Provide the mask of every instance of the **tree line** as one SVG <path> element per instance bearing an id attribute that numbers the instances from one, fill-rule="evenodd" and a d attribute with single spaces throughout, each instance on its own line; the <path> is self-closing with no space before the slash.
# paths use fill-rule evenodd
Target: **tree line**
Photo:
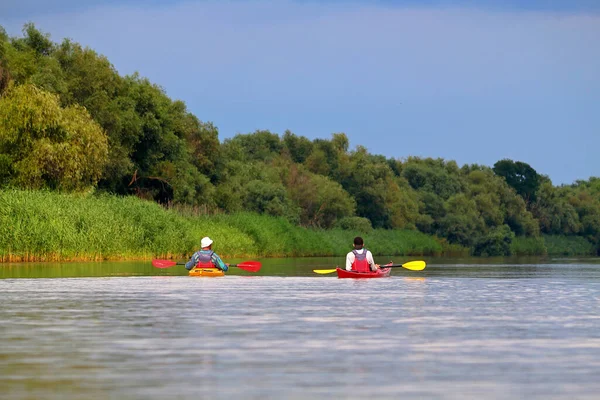
<path id="1" fill-rule="evenodd" d="M 359 145 L 352 149 L 345 133 L 333 133 L 330 139 L 309 139 L 286 130 L 281 136 L 265 129 L 220 141 L 217 127 L 192 115 L 183 102 L 170 99 L 161 87 L 136 74 L 121 77 L 107 58 L 69 39 L 56 43 L 32 24 L 25 24 L 22 37 L 9 37 L 0 26 L 0 187 L 105 192 L 120 195 L 134 195 L 170 206 L 197 208 L 209 213 L 248 211 L 282 217 L 297 225 L 326 229 L 339 228 L 367 232 L 374 228 L 419 230 L 449 243 L 469 247 L 474 255 L 507 255 L 514 236 L 537 237 L 542 234 L 582 236 L 600 249 L 600 179 L 595 177 L 569 185 L 555 186 L 547 176 L 539 174 L 528 163 L 504 159 L 490 167 L 472 164 L 460 166 L 452 160 L 411 157 L 402 160 L 369 153 L 365 147 Z"/>

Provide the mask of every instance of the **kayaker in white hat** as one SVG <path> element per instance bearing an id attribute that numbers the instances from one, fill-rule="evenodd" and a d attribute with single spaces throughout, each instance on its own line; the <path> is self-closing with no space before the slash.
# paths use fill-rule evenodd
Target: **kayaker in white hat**
<path id="1" fill-rule="evenodd" d="M 362 238 L 358 236 L 354 238 L 353 246 L 354 244 L 354 249 L 346 255 L 346 270 L 351 271 L 364 272 L 375 271 L 379 268 L 379 264 L 375 264 L 372 253 L 364 247 L 364 242 Z"/>
<path id="2" fill-rule="evenodd" d="M 208 237 L 201 238 L 201 249 L 193 254 L 189 261 L 186 263 L 185 267 L 188 271 L 195 267 L 204 268 L 217 268 L 227 272 L 229 264 L 224 263 L 221 259 L 212 249 L 213 240 Z"/>

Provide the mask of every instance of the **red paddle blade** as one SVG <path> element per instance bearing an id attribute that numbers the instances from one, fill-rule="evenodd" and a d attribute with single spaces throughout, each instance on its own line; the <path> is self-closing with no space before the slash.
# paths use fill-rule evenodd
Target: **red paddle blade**
<path id="1" fill-rule="evenodd" d="M 243 262 L 236 265 L 231 265 L 250 272 L 256 272 L 260 271 L 261 267 L 261 263 L 257 261 L 245 261 L 247 262 Z"/>
<path id="2" fill-rule="evenodd" d="M 152 265 L 157 268 L 168 268 L 177 265 L 177 263 L 173 261 L 168 260 L 164 260 L 154 259 L 156 260 L 152 260 Z"/>

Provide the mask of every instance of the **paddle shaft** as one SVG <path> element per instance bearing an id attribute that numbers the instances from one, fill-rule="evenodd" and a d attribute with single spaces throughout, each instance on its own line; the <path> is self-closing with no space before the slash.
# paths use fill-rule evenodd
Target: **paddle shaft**
<path id="1" fill-rule="evenodd" d="M 177 262 L 176 265 L 186 265 L 186 262 Z M 229 264 L 228 267 L 238 267 L 238 264 Z M 217 268 L 219 267 L 214 267 Z"/>
<path id="2" fill-rule="evenodd" d="M 258 272 L 261 267 L 261 263 L 257 261 L 247 261 L 237 264 L 230 264 L 229 267 L 236 267 L 249 272 Z M 154 259 L 152 261 L 152 265 L 157 268 L 169 268 L 178 265 L 186 265 L 186 262 L 179 262 L 167 260 Z"/>
<path id="3" fill-rule="evenodd" d="M 380 265 L 380 268 L 388 268 L 401 267 L 409 270 L 418 271 L 424 269 L 426 265 L 424 261 L 412 261 L 402 264 L 392 264 L 392 263 L 385 265 Z M 317 269 L 312 271 L 319 274 L 327 274 L 332 273 L 336 271 L 336 269 L 325 269 L 319 270 Z"/>

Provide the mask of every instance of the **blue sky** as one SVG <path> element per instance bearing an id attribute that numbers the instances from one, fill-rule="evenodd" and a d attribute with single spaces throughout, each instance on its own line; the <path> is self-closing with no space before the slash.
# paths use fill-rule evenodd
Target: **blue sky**
<path id="1" fill-rule="evenodd" d="M 184 100 L 190 111 L 205 121 L 212 121 L 219 129 L 221 139 L 263 128 L 281 134 L 287 129 L 309 138 L 330 138 L 333 132 L 346 132 L 352 148 L 363 144 L 372 153 L 402 159 L 409 156 L 438 157 L 457 161 L 459 165 L 477 163 L 490 166 L 504 158 L 527 162 L 540 173 L 548 175 L 556 185 L 600 175 L 600 56 L 600 1 L 485 1 L 365 1 L 260 1 L 189 1 L 161 0 L 81 1 L 3 0 L 0 6 L 0 24 L 12 35 L 19 35 L 24 22 L 33 22 L 56 41 L 68 37 L 107 56 L 121 74 L 137 72 L 163 87 L 171 98 Z"/>

